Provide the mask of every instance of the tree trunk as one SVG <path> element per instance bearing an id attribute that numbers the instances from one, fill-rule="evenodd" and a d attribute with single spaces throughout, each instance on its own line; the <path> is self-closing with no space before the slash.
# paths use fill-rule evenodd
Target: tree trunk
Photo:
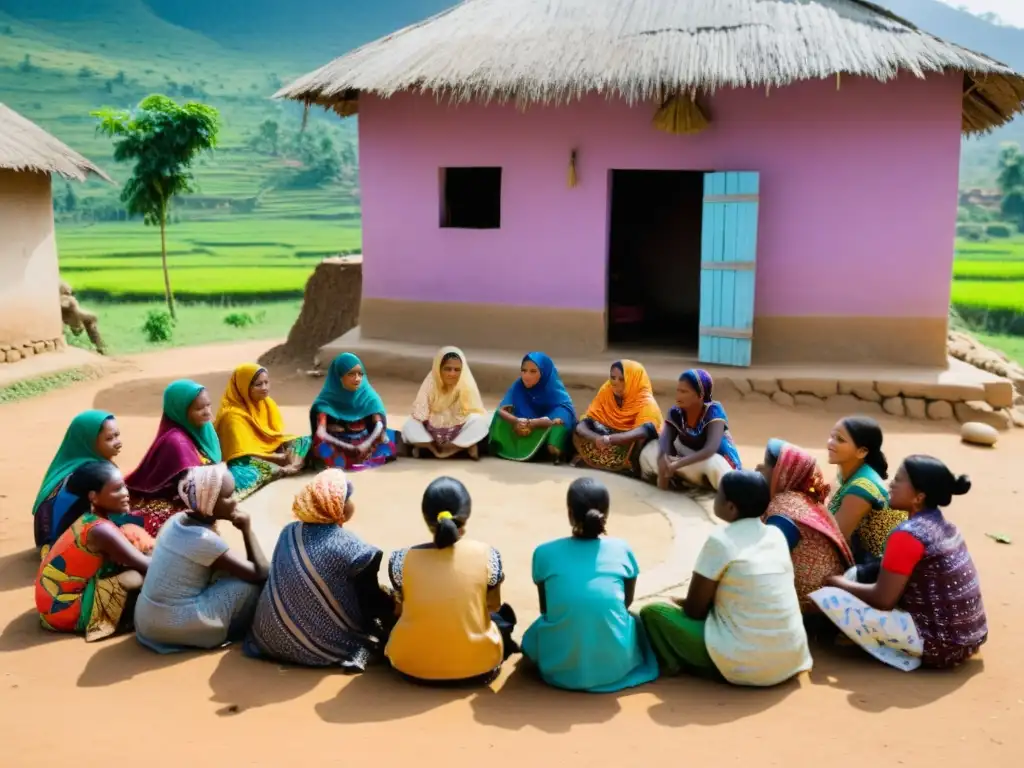
<path id="1" fill-rule="evenodd" d="M 167 261 L 166 232 L 166 206 L 160 213 L 161 254 L 165 291 L 165 296 L 169 312 L 172 318 L 176 321 L 176 312 L 173 294 L 171 286 Z"/>

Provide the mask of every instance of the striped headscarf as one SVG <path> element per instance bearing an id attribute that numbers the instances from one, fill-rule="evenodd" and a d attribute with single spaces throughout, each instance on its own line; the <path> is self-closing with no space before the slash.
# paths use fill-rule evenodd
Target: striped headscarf
<path id="1" fill-rule="evenodd" d="M 713 400 L 713 380 L 710 374 L 704 369 L 689 369 L 680 376 L 680 380 L 686 381 L 690 388 L 697 393 L 705 404 L 710 404 Z"/>
<path id="2" fill-rule="evenodd" d="M 180 498 L 192 512 L 205 517 L 212 517 L 217 501 L 220 497 L 224 481 L 228 471 L 226 465 L 221 463 L 191 468 L 179 482 L 178 493 Z"/>
<path id="3" fill-rule="evenodd" d="M 347 499 L 351 498 L 352 488 L 342 469 L 330 468 L 319 473 L 296 494 L 292 509 L 295 516 L 300 522 L 312 524 L 329 524 L 342 525 L 346 519 L 344 511 Z"/>

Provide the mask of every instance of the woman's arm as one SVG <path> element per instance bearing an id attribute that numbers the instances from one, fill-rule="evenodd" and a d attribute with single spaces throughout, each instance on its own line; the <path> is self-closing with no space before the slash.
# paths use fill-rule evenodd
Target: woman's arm
<path id="1" fill-rule="evenodd" d="M 588 426 L 586 419 L 583 419 L 578 422 L 576 429 L 576 433 L 583 438 L 595 442 L 596 442 L 602 437 Z"/>
<path id="2" fill-rule="evenodd" d="M 720 421 L 716 421 L 706 426 L 706 440 L 704 445 L 701 449 L 690 454 L 673 460 L 672 467 L 674 471 L 686 466 L 701 462 L 715 455 L 718 451 L 725 433 L 726 424 Z"/>
<path id="3" fill-rule="evenodd" d="M 317 428 L 315 434 L 316 440 L 335 446 L 342 450 L 352 451 L 352 445 L 333 436 L 327 429 L 327 416 L 323 413 L 317 413 Z"/>
<path id="4" fill-rule="evenodd" d="M 386 428 L 383 420 L 377 420 L 373 428 L 367 438 L 353 447 L 361 454 L 369 454 L 377 443 L 379 442 Z"/>
<path id="5" fill-rule="evenodd" d="M 496 412 L 496 415 L 503 420 L 513 425 L 517 424 L 518 419 L 512 411 L 512 406 L 507 406 L 503 408 L 499 408 Z"/>
<path id="6" fill-rule="evenodd" d="M 828 585 L 841 589 L 858 598 L 870 606 L 878 610 L 889 611 L 897 606 L 909 580 L 909 575 L 901 575 L 883 568 L 879 572 L 878 580 L 873 584 L 865 584 L 849 581 L 842 577 L 836 576 L 830 577 L 827 581 Z"/>
<path id="7" fill-rule="evenodd" d="M 134 547 L 115 524 L 110 523 L 96 525 L 89 531 L 88 538 L 89 544 L 115 563 L 130 569 L 135 570 L 144 575 L 147 571 L 151 560 Z"/>
<path id="8" fill-rule="evenodd" d="M 672 456 L 674 452 L 673 437 L 674 439 L 674 429 L 667 420 L 663 425 L 659 437 L 659 453 L 663 456 Z"/>
<path id="9" fill-rule="evenodd" d="M 839 509 L 835 515 L 836 522 L 847 541 L 851 541 L 853 534 L 863 519 L 872 510 L 872 504 L 862 497 L 847 493 L 843 499 Z"/>
<path id="10" fill-rule="evenodd" d="M 624 581 L 625 598 L 624 602 L 627 609 L 632 605 L 635 596 L 636 578 L 631 578 Z"/>
<path id="11" fill-rule="evenodd" d="M 650 437 L 649 427 L 646 424 L 628 431 L 611 435 L 608 439 L 609 444 L 616 445 L 621 445 L 630 443 Z"/>
<path id="12" fill-rule="evenodd" d="M 695 620 L 702 620 L 706 619 L 711 610 L 720 583 L 693 572 L 687 595 L 682 605 L 685 615 Z"/>
<path id="13" fill-rule="evenodd" d="M 217 570 L 221 570 L 244 581 L 255 584 L 262 584 L 267 578 L 269 574 L 269 564 L 255 535 L 252 530 L 250 518 L 244 513 L 236 511 L 230 521 L 242 534 L 246 552 L 246 560 L 243 560 L 230 550 L 215 560 L 211 567 Z"/>

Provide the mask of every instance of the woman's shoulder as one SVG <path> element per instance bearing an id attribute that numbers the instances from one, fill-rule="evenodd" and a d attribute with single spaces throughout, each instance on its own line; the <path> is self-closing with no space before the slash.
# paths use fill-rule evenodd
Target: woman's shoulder
<path id="1" fill-rule="evenodd" d="M 718 420 L 727 421 L 727 416 L 726 411 L 723 405 L 718 401 L 711 401 L 705 410 L 704 421 L 707 422 Z"/>

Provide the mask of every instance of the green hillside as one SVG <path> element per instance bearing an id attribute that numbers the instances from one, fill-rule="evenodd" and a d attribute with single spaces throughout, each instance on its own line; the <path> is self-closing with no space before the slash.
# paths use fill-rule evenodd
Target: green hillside
<path id="1" fill-rule="evenodd" d="M 344 121 L 316 110 L 303 134 L 301 107 L 268 98 L 280 85 L 355 46 L 440 11 L 456 0 L 293 0 L 41 0 L 0 0 L 0 100 L 32 119 L 123 181 L 129 169 L 113 163 L 111 143 L 97 134 L 91 112 L 102 107 L 129 108 L 151 93 L 164 93 L 179 100 L 198 99 L 219 108 L 223 119 L 222 146 L 196 168 L 200 192 L 177 203 L 169 232 L 173 270 L 182 270 L 177 285 L 185 296 L 248 299 L 296 295 L 316 261 L 325 254 L 361 248 L 355 120 Z M 159 240 L 155 231 L 125 217 L 116 189 L 104 184 L 68 185 L 58 182 L 55 189 L 62 271 L 71 284 L 93 298 L 159 297 L 162 290 L 158 266 Z M 924 28 L 1024 68 L 1024 30 L 999 27 L 932 0 L 890 0 L 886 3 Z M 965 144 L 964 184 L 991 184 L 999 141 L 1024 135 L 1024 123 L 1019 121 L 1005 130 Z M 247 268 L 257 263 L 273 265 L 273 281 Z M 272 126 L 262 142 L 258 138 L 263 124 Z"/>

